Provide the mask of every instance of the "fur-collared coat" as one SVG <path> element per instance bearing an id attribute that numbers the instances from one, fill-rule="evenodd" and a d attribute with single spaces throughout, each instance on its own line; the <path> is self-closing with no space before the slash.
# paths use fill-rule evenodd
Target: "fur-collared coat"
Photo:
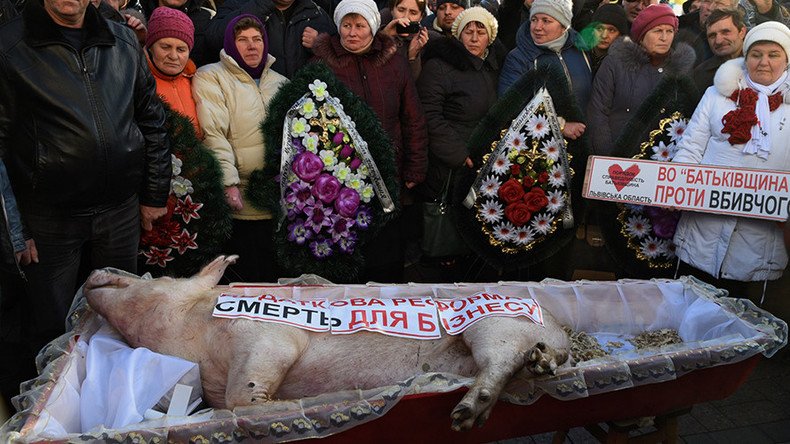
<path id="1" fill-rule="evenodd" d="M 396 42 L 391 38 L 380 33 L 375 36 L 371 49 L 367 53 L 359 55 L 348 52 L 340 43 L 340 37 L 336 35 L 320 34 L 316 39 L 312 49 L 317 59 L 322 61 L 330 68 L 340 81 L 370 106 L 379 119 L 385 131 L 393 142 L 399 179 L 403 182 L 421 183 L 425 178 L 427 167 L 427 149 L 428 141 L 426 120 L 408 64 L 404 57 L 395 56 L 397 49 Z"/>
<path id="2" fill-rule="evenodd" d="M 718 278 L 745 281 L 757 281 L 778 279 L 787 265 L 788 256 L 783 243 L 782 226 L 772 221 L 684 211 L 678 224 L 674 239 L 677 256 L 685 262 Z M 715 74 L 713 87 L 708 88 L 695 111 L 678 145 L 678 151 L 672 161 L 697 164 L 790 171 L 790 100 L 790 80 L 785 81 L 778 89 L 783 92 L 784 102 L 774 111 L 770 113 L 770 125 L 768 131 L 771 138 L 771 150 L 766 160 L 755 155 L 743 153 L 744 144 L 733 145 L 728 142 L 729 135 L 721 132 L 723 128 L 722 116 L 736 108 L 736 103 L 728 98 L 736 89 L 745 88 L 744 58 L 738 58 L 724 63 Z"/>
<path id="3" fill-rule="evenodd" d="M 500 69 L 507 51 L 501 42 L 496 41 L 490 47 L 486 58 L 482 59 L 469 53 L 459 40 L 452 38 L 442 37 L 427 44 L 423 57 L 425 64 L 417 85 L 429 127 L 428 173 L 423 189 L 425 195 L 432 199 L 439 197 L 450 171 L 462 167 L 466 158 L 470 155 L 466 142 L 479 121 L 486 115 L 497 98 L 497 86 Z"/>
<path id="4" fill-rule="evenodd" d="M 693 67 L 695 58 L 694 50 L 685 43 L 676 43 L 671 50 L 670 54 L 661 66 L 653 66 L 647 53 L 643 47 L 627 38 L 613 42 L 597 73 L 593 83 L 592 95 L 587 108 L 588 130 L 592 138 L 592 150 L 595 155 L 610 155 L 620 132 L 634 115 L 642 103 L 652 92 L 663 76 L 688 75 Z"/>

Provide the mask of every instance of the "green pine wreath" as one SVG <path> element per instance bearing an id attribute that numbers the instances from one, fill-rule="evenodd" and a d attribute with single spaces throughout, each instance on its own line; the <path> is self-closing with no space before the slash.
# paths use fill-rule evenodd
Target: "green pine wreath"
<path id="1" fill-rule="evenodd" d="M 337 79 L 324 63 L 312 63 L 299 70 L 292 80 L 282 86 L 269 103 L 267 116 L 261 126 L 266 146 L 264 169 L 252 172 L 245 197 L 256 207 L 271 211 L 275 221 L 274 240 L 278 264 L 284 276 L 295 276 L 305 273 L 316 274 L 336 282 L 355 282 L 365 263 L 361 250 L 362 245 L 376 234 L 381 227 L 394 216 L 399 206 L 399 186 L 396 178 L 395 159 L 391 142 L 375 114 L 364 101 L 355 95 Z M 286 237 L 288 223 L 280 203 L 280 171 L 283 136 L 283 124 L 289 109 L 309 91 L 309 85 L 316 80 L 323 81 L 330 95 L 340 100 L 344 111 L 354 122 L 356 130 L 367 145 L 396 207 L 396 211 L 385 213 L 378 199 L 374 198 L 369 205 L 372 211 L 373 223 L 369 229 L 360 233 L 356 248 L 352 254 L 335 254 L 325 259 L 317 259 L 308 248 L 289 242 Z"/>
<path id="2" fill-rule="evenodd" d="M 652 93 L 643 103 L 615 141 L 613 157 L 634 158 L 650 160 L 651 154 L 650 146 L 666 139 L 666 122 L 672 120 L 689 119 L 696 108 L 700 95 L 692 79 L 687 76 L 665 76 L 656 86 Z M 606 248 L 626 276 L 638 278 L 653 277 L 672 277 L 677 259 L 662 257 L 654 260 L 646 258 L 638 252 L 638 246 L 626 233 L 626 218 L 631 214 L 623 204 L 595 200 L 592 207 L 605 240 Z"/>
<path id="3" fill-rule="evenodd" d="M 156 221 L 151 231 L 142 233 L 139 254 L 139 269 L 141 273 L 148 272 L 155 276 L 167 275 L 177 277 L 191 276 L 220 253 L 232 230 L 230 210 L 225 200 L 221 171 L 214 155 L 197 137 L 191 120 L 164 104 L 166 111 L 166 124 L 172 153 L 175 157 L 174 170 L 167 206 L 167 215 Z"/>
<path id="4" fill-rule="evenodd" d="M 491 151 L 492 144 L 501 138 L 503 133 L 543 86 L 547 89 L 551 97 L 557 114 L 569 121 L 584 121 L 582 113 L 566 82 L 553 81 L 553 79 L 565 79 L 565 74 L 559 67 L 545 64 L 526 72 L 494 105 L 476 127 L 467 144 L 472 159 L 476 165 L 482 165 L 484 155 Z M 560 226 L 550 235 L 550 239 L 527 251 L 515 253 L 507 253 L 497 246 L 493 245 L 482 231 L 476 208 L 466 208 L 462 204 L 477 175 L 477 170 L 468 170 L 459 180 L 453 190 L 453 206 L 458 216 L 458 225 L 462 236 L 471 249 L 496 269 L 507 271 L 521 269 L 543 261 L 556 253 L 569 243 L 575 232 L 575 228 L 564 228 Z M 570 168 L 575 171 L 576 177 L 572 182 L 571 195 L 572 210 L 576 221 L 582 213 L 583 203 L 581 196 L 581 186 L 587 155 L 586 138 L 582 137 L 573 141 L 567 140 L 567 150 L 571 157 Z"/>

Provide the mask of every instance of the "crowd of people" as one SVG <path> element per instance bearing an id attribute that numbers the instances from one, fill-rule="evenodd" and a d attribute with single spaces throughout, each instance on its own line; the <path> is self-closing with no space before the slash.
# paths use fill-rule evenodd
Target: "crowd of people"
<path id="1" fill-rule="evenodd" d="M 584 141 L 592 154 L 611 155 L 617 138 L 664 77 L 686 78 L 698 90 L 699 103 L 679 144 L 674 161 L 790 171 L 790 80 L 787 73 L 790 50 L 790 12 L 777 0 L 687 0 L 679 17 L 670 5 L 653 0 L 592 1 L 552 0 L 483 1 L 474 6 L 466 0 L 393 0 L 388 4 L 371 0 L 131 0 L 0 0 L 0 175 L 3 270 L 0 274 L 0 342 L 16 347 L 4 353 L 0 390 L 8 398 L 30 374 L 35 353 L 64 331 L 64 322 L 76 289 L 92 268 L 111 267 L 137 273 L 141 235 L 175 210 L 168 204 L 174 167 L 164 105 L 190 119 L 196 136 L 215 157 L 221 169 L 225 200 L 233 220 L 232 232 L 223 252 L 242 256 L 229 281 L 274 281 L 278 276 L 271 212 L 247 203 L 246 190 L 251 173 L 263 167 L 264 153 L 280 147 L 266 146 L 261 128 L 270 101 L 283 84 L 309 62 L 323 62 L 348 89 L 368 104 L 393 144 L 402 210 L 364 249 L 368 261 L 362 280 L 402 282 L 411 244 L 420 236 L 420 203 L 439 200 L 455 173 L 478 169 L 466 143 L 476 125 L 524 74 L 550 64 L 565 75 L 545 82 L 565 82 L 586 118 L 579 122 L 560 118 L 564 138 Z M 681 269 L 725 288 L 737 288 L 738 283 L 778 279 L 787 265 L 787 224 L 726 216 L 683 212 L 674 238 Z M 420 263 L 439 269 L 437 280 L 456 280 L 460 257 L 423 257 Z M 737 117 L 749 127 L 734 130 L 722 123 Z"/>

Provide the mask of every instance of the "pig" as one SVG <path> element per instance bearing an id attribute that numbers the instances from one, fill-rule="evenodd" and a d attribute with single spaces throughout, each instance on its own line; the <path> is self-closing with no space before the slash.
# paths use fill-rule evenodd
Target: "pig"
<path id="1" fill-rule="evenodd" d="M 455 430 L 465 430 L 485 422 L 506 383 L 518 372 L 524 372 L 523 377 L 551 374 L 568 361 L 569 338 L 552 315 L 544 309 L 544 327 L 523 318 L 496 317 L 481 319 L 458 336 L 445 335 L 437 340 L 415 340 L 369 332 L 341 335 L 313 332 L 281 324 L 242 319 L 213 318 L 212 313 L 221 290 L 215 288 L 226 267 L 237 260 L 236 256 L 220 256 L 191 278 L 175 279 L 167 277 L 144 279 L 122 275 L 109 269 L 96 270 L 90 275 L 83 288 L 90 307 L 106 319 L 132 347 L 145 347 L 156 352 L 180 357 L 199 364 L 205 400 L 214 408 L 232 408 L 259 404 L 276 399 L 295 399 L 350 389 L 366 389 L 390 385 L 425 372 L 444 372 L 475 378 L 472 386 L 451 413 L 451 427 Z"/>

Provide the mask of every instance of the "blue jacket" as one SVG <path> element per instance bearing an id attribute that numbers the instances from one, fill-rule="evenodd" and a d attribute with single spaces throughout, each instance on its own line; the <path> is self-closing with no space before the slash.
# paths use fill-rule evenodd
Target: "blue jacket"
<path id="1" fill-rule="evenodd" d="M 592 74 L 588 56 L 582 51 L 576 48 L 575 43 L 578 35 L 575 30 L 569 29 L 568 38 L 560 53 L 539 47 L 533 42 L 529 29 L 530 21 L 521 24 L 516 36 L 516 46 L 507 56 L 499 78 L 498 93 L 500 97 L 526 72 L 532 69 L 538 64 L 557 64 L 565 73 L 578 104 L 582 110 L 586 109 L 592 91 Z"/>
<path id="2" fill-rule="evenodd" d="M 15 253 L 21 251 L 25 250 L 26 246 L 21 218 L 5 165 L 1 160 L 0 163 L 0 205 L 2 205 L 2 217 L 0 217 L 0 252 L 1 262 L 6 265 L 16 264 L 16 260 Z"/>

